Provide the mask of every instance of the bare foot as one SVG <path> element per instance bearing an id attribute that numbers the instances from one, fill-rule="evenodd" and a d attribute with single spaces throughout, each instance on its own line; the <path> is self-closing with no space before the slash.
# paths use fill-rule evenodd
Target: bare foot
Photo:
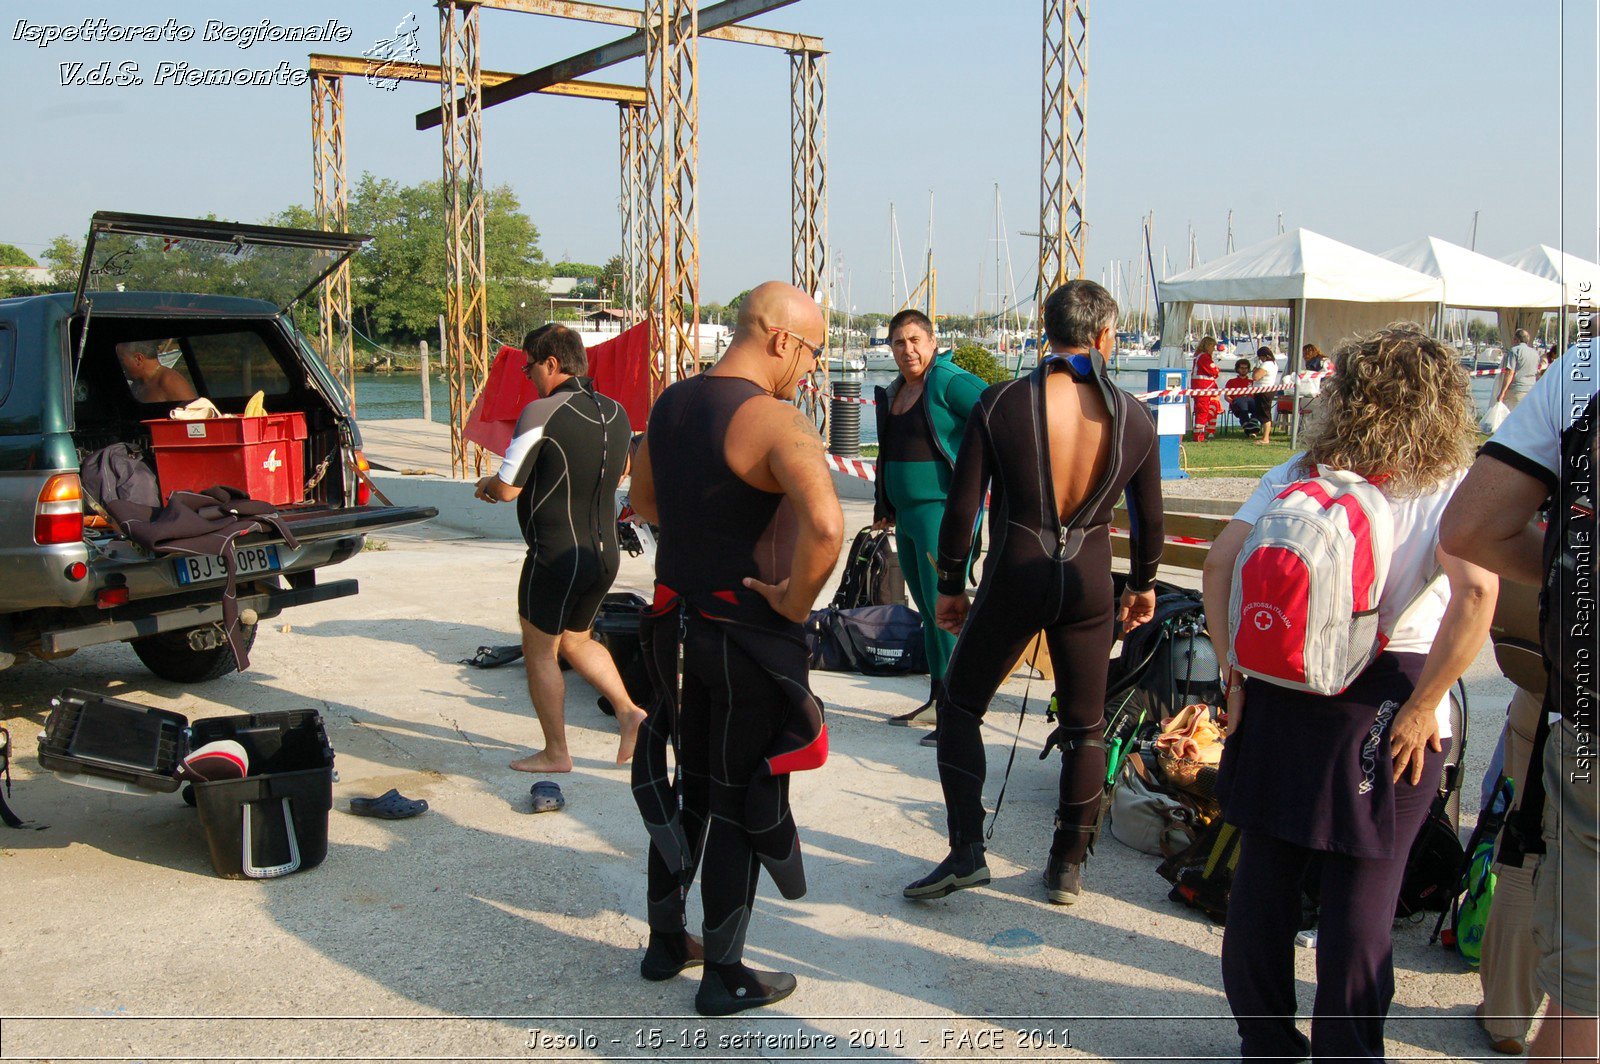
<path id="1" fill-rule="evenodd" d="M 556 756 L 547 751 L 542 751 L 531 756 L 511 762 L 508 767 L 518 771 L 533 773 L 567 773 L 572 771 L 573 763 L 570 756 Z"/>
<path id="2" fill-rule="evenodd" d="M 640 727 L 647 718 L 647 712 L 636 707 L 631 713 L 625 712 L 618 714 L 617 718 L 620 730 L 620 738 L 616 763 L 620 765 L 629 762 L 633 756 Z"/>

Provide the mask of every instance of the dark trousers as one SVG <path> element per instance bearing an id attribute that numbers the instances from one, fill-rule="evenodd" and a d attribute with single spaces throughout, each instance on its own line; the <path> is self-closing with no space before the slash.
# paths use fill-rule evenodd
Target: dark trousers
<path id="1" fill-rule="evenodd" d="M 1360 858 L 1312 850 L 1257 832 L 1245 832 L 1230 896 L 1222 953 L 1223 985 L 1240 1033 L 1242 1057 L 1258 1059 L 1384 1059 L 1384 1025 L 1394 992 L 1391 927 L 1410 848 L 1437 792 L 1445 754 L 1428 752 L 1421 782 L 1415 786 L 1403 781 L 1395 787 L 1395 848 L 1388 859 Z M 1294 940 L 1301 926 L 1303 881 L 1312 858 L 1320 859 L 1320 907 L 1316 956 L 1317 981 L 1310 1042 L 1295 1028 Z"/>

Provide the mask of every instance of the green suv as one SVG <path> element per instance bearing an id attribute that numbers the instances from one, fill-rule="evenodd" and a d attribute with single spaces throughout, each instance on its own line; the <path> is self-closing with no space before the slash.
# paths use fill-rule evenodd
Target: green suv
<path id="1" fill-rule="evenodd" d="M 357 580 L 322 580 L 320 570 L 357 554 L 367 532 L 430 519 L 435 509 L 371 505 L 360 436 L 341 388 L 291 320 L 290 310 L 367 239 L 347 234 L 97 212 L 92 221 L 77 292 L 0 300 L 0 670 L 25 653 L 52 659 L 95 644 L 125 641 L 156 675 L 182 683 L 209 680 L 235 670 L 234 658 L 223 631 L 224 559 L 162 556 L 137 547 L 82 487 L 79 464 L 106 448 L 125 443 L 136 457 L 152 452 L 151 426 L 193 397 L 208 399 L 224 415 L 242 415 L 252 396 L 260 396 L 268 413 L 303 418 L 303 436 L 273 449 L 263 462 L 273 474 L 285 466 L 299 473 L 280 511 L 298 546 L 275 535 L 251 534 L 238 542 L 237 601 L 247 647 L 259 623 L 290 607 L 357 594 Z M 197 491 L 211 484 L 160 485 L 163 500 L 176 485 Z"/>

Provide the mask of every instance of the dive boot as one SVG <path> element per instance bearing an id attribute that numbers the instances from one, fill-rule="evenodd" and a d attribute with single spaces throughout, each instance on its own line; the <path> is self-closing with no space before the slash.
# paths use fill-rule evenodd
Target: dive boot
<path id="1" fill-rule="evenodd" d="M 738 975 L 729 978 L 722 972 L 709 967 L 704 971 L 695 999 L 695 1009 L 702 1016 L 724 1016 L 772 1004 L 790 996 L 796 988 L 797 982 L 792 974 L 780 972 L 767 972 L 741 967 Z"/>
<path id="2" fill-rule="evenodd" d="M 899 726 L 936 726 L 938 702 L 942 693 L 942 682 L 934 681 L 931 686 L 928 698 L 923 704 L 908 712 L 888 719 L 887 724 Z"/>
<path id="3" fill-rule="evenodd" d="M 1049 903 L 1060 905 L 1069 905 L 1078 901 L 1081 891 L 1081 864 L 1051 855 L 1043 875 L 1043 880 Z"/>
<path id="4" fill-rule="evenodd" d="M 984 858 L 984 848 L 980 843 L 954 845 L 947 857 L 929 874 L 904 888 L 903 897 L 915 900 L 931 900 L 944 897 L 955 891 L 985 885 L 991 882 L 991 875 Z"/>

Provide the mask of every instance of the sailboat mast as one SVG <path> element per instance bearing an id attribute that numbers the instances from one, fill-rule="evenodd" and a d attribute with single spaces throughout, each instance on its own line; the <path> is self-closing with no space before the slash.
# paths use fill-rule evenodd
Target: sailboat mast
<path id="1" fill-rule="evenodd" d="M 897 223 L 894 205 L 891 201 L 889 212 L 889 249 L 890 299 L 889 304 L 891 314 L 898 312 L 899 308 L 897 279 L 895 270 L 896 258 L 896 252 L 898 245 Z"/>

